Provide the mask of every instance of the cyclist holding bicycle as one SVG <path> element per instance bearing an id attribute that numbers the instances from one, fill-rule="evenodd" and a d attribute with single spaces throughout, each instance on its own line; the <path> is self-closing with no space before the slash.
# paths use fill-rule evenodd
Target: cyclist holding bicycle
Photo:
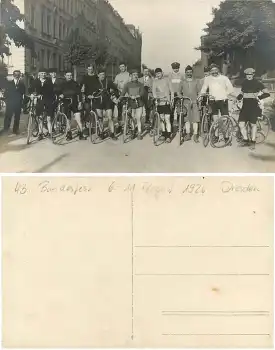
<path id="1" fill-rule="evenodd" d="M 72 140 L 71 123 L 71 118 L 72 114 L 73 114 L 78 126 L 79 130 L 78 134 L 80 140 L 84 140 L 87 138 L 83 136 L 83 125 L 81 119 L 81 111 L 82 107 L 81 98 L 81 90 L 80 86 L 77 82 L 73 80 L 73 76 L 71 71 L 67 71 L 65 74 L 65 80 L 62 84 L 60 88 L 60 93 L 59 98 L 63 100 L 65 108 L 65 113 L 69 121 L 70 128 L 67 131 L 66 139 L 68 141 Z"/>
<path id="2" fill-rule="evenodd" d="M 210 76 L 205 77 L 203 86 L 201 90 L 200 97 L 202 98 L 208 93 L 213 99 L 210 100 L 210 105 L 212 112 L 213 117 L 213 121 L 216 122 L 219 117 L 219 112 L 223 116 L 229 116 L 229 97 L 234 91 L 233 86 L 228 77 L 221 74 L 217 65 L 211 63 L 210 70 Z M 219 140 L 218 133 L 218 127 L 215 133 L 215 141 Z"/>
<path id="3" fill-rule="evenodd" d="M 171 123 L 170 119 L 171 115 L 171 102 L 174 98 L 174 95 L 170 81 L 163 76 L 163 72 L 161 68 L 156 68 L 155 71 L 156 78 L 153 82 L 152 90 L 154 98 L 159 100 L 158 108 L 157 112 L 160 114 L 162 130 L 163 133 L 161 139 L 165 139 L 167 143 L 171 143 Z"/>
<path id="4" fill-rule="evenodd" d="M 239 119 L 239 123 L 241 131 L 243 137 L 243 141 L 242 146 L 249 146 L 254 151 L 256 143 L 257 125 L 256 126 L 257 120 L 261 115 L 262 111 L 259 105 L 259 101 L 260 101 L 270 96 L 270 95 L 264 85 L 259 81 L 255 79 L 255 71 L 253 68 L 249 68 L 244 71 L 246 78 L 243 83 L 241 89 L 241 93 L 236 97 L 239 101 L 243 100 L 243 104 L 240 112 Z M 248 139 L 248 134 L 246 125 L 248 121 L 251 125 L 251 145 Z"/>
<path id="5" fill-rule="evenodd" d="M 108 116 L 109 124 L 110 137 L 114 140 L 118 140 L 117 135 L 116 137 L 114 129 L 113 112 L 115 104 L 113 101 L 114 99 L 114 95 L 117 95 L 117 88 L 114 83 L 113 83 L 106 78 L 106 74 L 104 69 L 100 68 L 98 71 L 98 76 L 93 87 L 94 93 L 100 92 L 101 98 L 96 98 L 93 103 L 93 105 L 96 110 L 98 117 L 103 120 L 103 112 L 105 111 L 107 118 Z"/>
<path id="6" fill-rule="evenodd" d="M 192 101 L 191 106 L 189 101 L 187 100 L 184 101 L 184 104 L 187 110 L 186 121 L 185 125 L 186 133 L 185 138 L 184 136 L 184 141 L 188 141 L 191 140 L 191 123 L 193 127 L 193 136 L 194 142 L 199 143 L 198 128 L 198 124 L 200 121 L 200 114 L 199 109 L 197 104 L 197 100 L 200 90 L 199 81 L 193 77 L 193 69 L 191 66 L 187 66 L 185 70 L 186 78 L 181 82 L 179 90 L 181 96 L 189 97 Z"/>
<path id="7" fill-rule="evenodd" d="M 140 82 L 139 81 L 139 75 L 138 70 L 132 70 L 131 75 L 131 82 L 126 83 L 126 84 L 123 89 L 121 94 L 120 99 L 126 95 L 127 93 L 130 99 L 129 106 L 131 108 L 132 112 L 132 117 L 136 120 L 138 132 L 137 140 L 142 140 L 142 132 L 141 119 L 143 110 L 144 102 L 145 90 L 144 85 Z"/>
<path id="8" fill-rule="evenodd" d="M 52 125 L 51 125 L 54 112 L 55 105 L 54 104 L 55 100 L 54 87 L 50 79 L 47 78 L 47 74 L 45 69 L 41 68 L 39 71 L 38 78 L 32 81 L 29 90 L 32 100 L 36 94 L 39 98 L 36 107 L 36 113 L 38 118 L 38 122 L 39 132 L 38 140 L 43 140 L 43 114 L 45 111 L 47 118 L 47 124 L 49 135 L 51 135 L 52 131 Z"/>
<path id="9" fill-rule="evenodd" d="M 184 75 L 180 72 L 180 63 L 176 62 L 171 63 L 172 71 L 168 76 L 174 95 L 174 103 L 172 108 L 171 121 L 172 122 L 173 122 L 175 126 L 177 123 L 177 118 L 178 116 L 177 111 L 179 104 L 179 99 L 176 97 L 179 97 L 180 93 L 180 89 L 181 83 L 184 79 Z"/>

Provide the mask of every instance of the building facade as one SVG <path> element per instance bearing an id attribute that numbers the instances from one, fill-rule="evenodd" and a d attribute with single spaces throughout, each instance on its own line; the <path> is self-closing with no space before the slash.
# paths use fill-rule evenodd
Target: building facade
<path id="1" fill-rule="evenodd" d="M 107 0 L 13 0 L 25 17 L 24 29 L 32 36 L 35 46 L 35 58 L 28 49 L 11 46 L 11 51 L 12 55 L 8 58 L 8 65 L 9 71 L 19 69 L 28 76 L 37 73 L 39 67 L 54 68 L 61 72 L 68 68 L 64 58 L 64 54 L 66 50 L 66 43 L 72 29 L 77 27 L 81 36 L 85 39 L 87 43 L 94 45 L 98 42 L 105 43 L 111 58 L 107 68 L 115 73 L 119 60 L 125 60 L 136 66 L 141 66 L 141 57 L 142 37 L 138 30 L 132 25 L 126 25 L 121 17 L 112 7 Z"/>

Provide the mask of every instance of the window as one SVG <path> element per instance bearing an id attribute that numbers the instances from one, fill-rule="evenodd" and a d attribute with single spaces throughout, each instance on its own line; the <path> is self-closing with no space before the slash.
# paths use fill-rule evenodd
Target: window
<path id="1" fill-rule="evenodd" d="M 53 37 L 56 38 L 56 19 L 54 16 L 53 23 Z"/>
<path id="2" fill-rule="evenodd" d="M 33 27 L 35 27 L 35 9 L 34 5 L 31 5 L 30 10 L 30 22 Z"/>
<path id="3" fill-rule="evenodd" d="M 44 27 L 45 23 L 45 9 L 43 5 L 42 4 L 41 11 L 41 32 L 44 33 L 45 25 Z"/>
<path id="4" fill-rule="evenodd" d="M 66 38 L 66 26 L 67 25 L 63 24 L 63 39 Z"/>
<path id="5" fill-rule="evenodd" d="M 57 62 L 56 61 L 57 58 L 56 53 L 53 53 L 52 58 L 52 62 L 53 68 L 58 68 L 56 66 Z"/>
<path id="6" fill-rule="evenodd" d="M 59 38 L 62 39 L 62 24 L 60 20 L 59 25 Z"/>
<path id="7" fill-rule="evenodd" d="M 50 62 L 51 54 L 50 50 L 47 50 L 47 68 L 50 68 Z"/>
<path id="8" fill-rule="evenodd" d="M 48 10 L 47 17 L 47 34 L 51 34 L 51 16 L 49 11 Z"/>
<path id="9" fill-rule="evenodd" d="M 41 50 L 40 61 L 40 67 L 44 67 L 45 59 L 45 50 L 43 49 Z"/>
<path id="10" fill-rule="evenodd" d="M 59 55 L 59 68 L 58 66 L 60 72 L 61 70 L 62 72 L 62 57 L 63 56 Z"/>

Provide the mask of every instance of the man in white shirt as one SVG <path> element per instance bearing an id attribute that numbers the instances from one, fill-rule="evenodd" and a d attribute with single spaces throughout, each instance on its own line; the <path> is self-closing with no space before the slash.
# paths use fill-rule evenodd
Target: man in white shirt
<path id="1" fill-rule="evenodd" d="M 210 67 L 210 75 L 204 78 L 204 83 L 202 87 L 200 95 L 205 95 L 208 91 L 210 96 L 214 97 L 214 101 L 212 101 L 211 105 L 213 116 L 214 121 L 216 121 L 220 112 L 221 116 L 228 115 L 229 111 L 228 102 L 229 95 L 231 95 L 234 91 L 233 86 L 228 77 L 221 74 L 217 65 L 213 64 Z"/>
<path id="2" fill-rule="evenodd" d="M 114 82 L 118 89 L 120 93 L 121 93 L 123 89 L 126 84 L 126 83 L 130 82 L 130 75 L 128 71 L 127 73 L 127 67 L 125 63 L 123 62 L 121 62 L 119 66 L 120 72 L 120 73 L 116 75 Z"/>
<path id="3" fill-rule="evenodd" d="M 126 63 L 122 62 L 119 65 L 120 73 L 116 75 L 114 82 L 114 83 L 117 87 L 120 94 L 122 93 L 124 87 L 127 83 L 131 81 L 130 75 L 128 71 L 127 73 L 127 68 Z M 118 117 L 122 118 L 123 112 L 123 107 L 121 103 L 119 103 L 117 107 L 118 109 Z M 121 120 L 122 123 L 125 121 Z"/>

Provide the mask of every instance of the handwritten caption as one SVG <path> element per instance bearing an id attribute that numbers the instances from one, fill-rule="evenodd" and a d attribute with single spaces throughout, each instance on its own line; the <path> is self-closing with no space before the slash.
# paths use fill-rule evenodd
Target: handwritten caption
<path id="1" fill-rule="evenodd" d="M 170 195 L 175 193 L 181 195 L 197 195 L 201 196 L 207 193 L 207 189 L 205 184 L 199 183 L 179 184 L 179 183 L 169 186 L 157 185 L 152 182 L 143 182 L 139 184 L 131 183 L 123 184 L 116 181 L 110 181 L 106 186 L 106 192 L 112 193 L 119 191 L 133 193 L 137 190 L 157 198 L 161 195 L 169 194 Z M 94 192 L 96 192 L 97 188 L 96 186 L 80 184 L 79 183 L 75 184 L 66 183 L 59 186 L 54 185 L 50 180 L 46 180 L 39 183 L 34 189 L 43 194 L 58 193 L 67 193 L 75 196 L 81 194 L 88 194 Z M 260 192 L 259 188 L 253 184 L 238 184 L 228 181 L 223 181 L 217 184 L 219 187 L 219 191 L 225 194 L 234 193 L 243 193 Z M 15 193 L 19 195 L 25 195 L 33 191 L 33 186 L 31 190 L 25 183 L 17 182 L 14 189 Z"/>

